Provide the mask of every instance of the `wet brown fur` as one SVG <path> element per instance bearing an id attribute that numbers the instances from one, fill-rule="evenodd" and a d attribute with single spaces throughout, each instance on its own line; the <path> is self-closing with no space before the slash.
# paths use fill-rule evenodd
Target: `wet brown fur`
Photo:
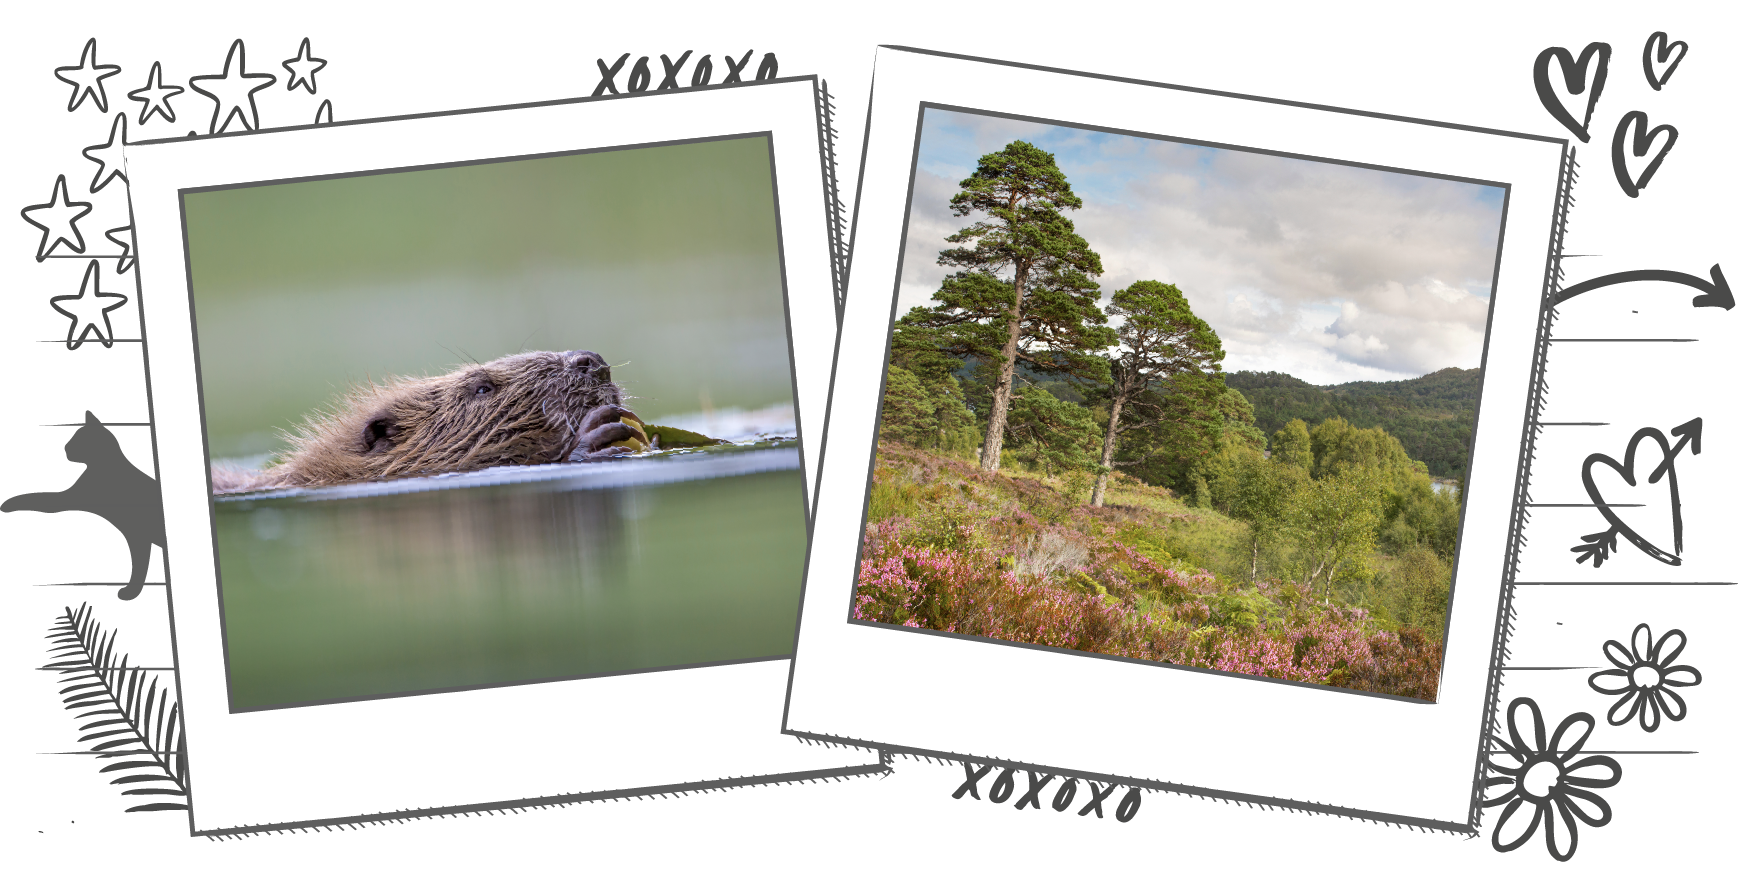
<path id="1" fill-rule="evenodd" d="M 620 404 L 624 398 L 601 357 L 587 351 L 550 352 L 538 351 L 467 365 L 434 377 L 393 377 L 384 382 L 362 384 L 338 400 L 332 410 L 314 412 L 286 438 L 291 445 L 266 470 L 253 474 L 213 467 L 213 491 L 220 492 L 295 486 L 316 486 L 474 470 L 497 466 L 558 462 L 587 456 L 588 432 L 620 418 L 617 414 L 592 412 Z"/>

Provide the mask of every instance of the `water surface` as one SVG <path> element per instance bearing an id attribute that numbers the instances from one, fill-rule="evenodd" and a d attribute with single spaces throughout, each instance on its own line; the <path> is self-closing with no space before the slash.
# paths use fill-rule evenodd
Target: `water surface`
<path id="1" fill-rule="evenodd" d="M 575 466 L 552 466 L 218 500 L 215 515 L 232 711 L 786 656 L 792 653 L 806 537 L 802 479 L 793 442 L 766 448 Z"/>

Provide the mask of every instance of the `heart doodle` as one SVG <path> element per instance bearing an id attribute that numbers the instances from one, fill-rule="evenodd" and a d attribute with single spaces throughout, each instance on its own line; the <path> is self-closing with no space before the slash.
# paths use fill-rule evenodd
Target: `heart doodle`
<path id="1" fill-rule="evenodd" d="M 1596 453 L 1588 456 L 1583 463 L 1582 479 L 1585 490 L 1602 516 L 1610 524 L 1606 530 L 1582 537 L 1583 545 L 1572 547 L 1570 551 L 1580 553 L 1576 563 L 1582 563 L 1591 558 L 1596 569 L 1611 556 L 1620 535 L 1642 552 L 1667 565 L 1681 565 L 1682 543 L 1682 519 L 1675 459 L 1687 444 L 1692 454 L 1699 454 L 1701 446 L 1702 419 L 1698 417 L 1673 429 L 1671 433 L 1679 438 L 1674 445 L 1657 428 L 1647 427 L 1637 430 L 1629 441 L 1622 464 L 1606 454 Z M 1658 483 L 1663 477 L 1667 482 L 1673 550 L 1668 552 L 1639 533 L 1613 511 L 1613 506 L 1603 495 L 1594 476 L 1594 467 L 1602 465 L 1615 470 L 1624 483 L 1633 488 L 1638 485 L 1637 452 L 1643 443 L 1652 440 L 1658 447 L 1662 458 L 1646 477 L 1646 484 Z"/>
<path id="2" fill-rule="evenodd" d="M 1560 47 L 1547 48 L 1537 56 L 1534 66 L 1534 84 L 1540 100 L 1550 114 L 1585 143 L 1590 142 L 1589 127 L 1596 103 L 1603 89 L 1612 49 L 1608 43 L 1596 42 L 1586 45 L 1578 58 L 1573 57 L 1567 49 Z M 1570 95 L 1588 94 L 1586 108 L 1582 118 L 1578 122 L 1564 105 L 1550 82 L 1549 71 L 1553 58 L 1562 69 L 1566 87 Z"/>
<path id="3" fill-rule="evenodd" d="M 1644 73 L 1651 87 L 1656 91 L 1660 91 L 1669 80 L 1677 67 L 1687 54 L 1687 43 L 1683 41 L 1669 42 L 1665 31 L 1657 31 L 1650 36 L 1644 48 L 1643 61 Z M 1656 74 L 1655 63 L 1665 63 L 1669 58 L 1669 62 L 1662 73 Z"/>
<path id="4" fill-rule="evenodd" d="M 1669 124 L 1662 124 L 1649 131 L 1646 113 L 1638 110 L 1627 113 L 1617 126 L 1612 143 L 1612 157 L 1614 172 L 1623 191 L 1631 198 L 1637 198 L 1641 189 L 1645 188 L 1678 139 L 1678 130 Z M 1638 178 L 1631 175 L 1627 162 L 1625 140 L 1633 125 L 1633 134 L 1630 151 L 1634 157 L 1643 157 L 1651 150 L 1654 139 L 1663 134 L 1667 137 L 1664 146 L 1654 155 Z"/>

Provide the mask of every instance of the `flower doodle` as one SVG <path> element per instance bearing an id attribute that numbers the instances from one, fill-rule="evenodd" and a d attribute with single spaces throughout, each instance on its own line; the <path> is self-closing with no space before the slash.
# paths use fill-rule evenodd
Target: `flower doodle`
<path id="1" fill-rule="evenodd" d="M 1488 796 L 1480 804 L 1486 808 L 1506 804 L 1495 824 L 1492 845 L 1499 852 L 1513 851 L 1526 843 L 1543 823 L 1547 849 L 1555 860 L 1567 861 L 1574 855 L 1578 842 L 1578 821 L 1592 827 L 1604 826 L 1613 818 L 1609 803 L 1589 790 L 1611 787 L 1621 779 L 1621 768 L 1614 759 L 1596 754 L 1576 758 L 1595 726 L 1592 715 L 1579 711 L 1560 722 L 1547 743 L 1544 720 L 1536 702 L 1526 696 L 1512 700 L 1507 709 L 1507 741 L 1494 735 L 1490 738 L 1501 750 L 1487 753 L 1485 764 L 1491 774 L 1481 780 Z"/>
<path id="2" fill-rule="evenodd" d="M 1700 671 L 1688 665 L 1672 665 L 1687 645 L 1687 638 L 1681 630 L 1671 630 L 1654 642 L 1648 624 L 1637 625 L 1628 649 L 1615 640 L 1606 641 L 1603 648 L 1606 657 L 1616 667 L 1592 674 L 1587 682 L 1597 693 L 1620 696 L 1608 713 L 1608 723 L 1618 727 L 1637 717 L 1644 731 L 1653 732 L 1661 725 L 1661 712 L 1672 721 L 1682 720 L 1687 715 L 1687 705 L 1674 689 L 1698 685 L 1701 681 Z"/>

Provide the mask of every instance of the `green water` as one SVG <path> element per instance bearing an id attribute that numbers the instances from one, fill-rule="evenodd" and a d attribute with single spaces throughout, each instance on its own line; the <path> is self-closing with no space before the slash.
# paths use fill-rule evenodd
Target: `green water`
<path id="1" fill-rule="evenodd" d="M 283 499 L 217 502 L 215 513 L 232 711 L 788 655 L 793 648 L 805 544 L 801 473 L 793 470 L 675 483 L 573 491 L 536 483 L 441 489 L 340 500 Z"/>

